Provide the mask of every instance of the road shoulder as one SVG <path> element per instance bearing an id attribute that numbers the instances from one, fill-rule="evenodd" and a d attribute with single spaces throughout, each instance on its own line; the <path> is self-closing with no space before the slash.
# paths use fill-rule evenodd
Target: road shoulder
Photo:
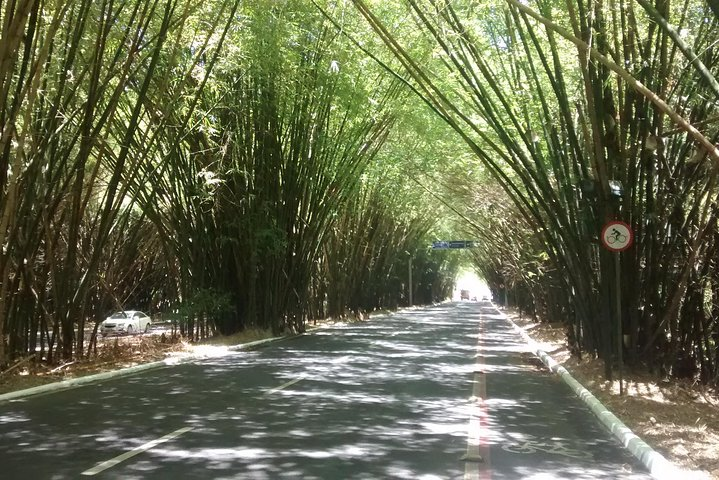
<path id="1" fill-rule="evenodd" d="M 511 311 L 506 311 L 507 316 L 535 347 L 545 363 L 557 374 L 559 369 L 564 370 L 563 378 L 569 385 L 574 381 L 577 385 L 571 386 L 582 398 L 594 398 L 587 404 L 598 403 L 602 408 L 595 405 L 594 410 L 609 412 L 598 415 L 601 421 L 604 416 L 609 429 L 617 431 L 619 440 L 626 444 L 630 442 L 629 449 L 652 470 L 658 471 L 656 478 L 680 478 L 719 479 L 719 456 L 717 450 L 719 443 L 719 424 L 715 424 L 716 406 L 711 403 L 711 399 L 694 396 L 681 401 L 667 391 L 683 390 L 675 384 L 673 388 L 658 386 L 644 375 L 629 373 L 627 377 L 627 395 L 620 397 L 618 393 L 618 382 L 605 382 L 601 376 L 601 366 L 597 360 L 580 362 L 571 357 L 566 346 L 563 328 L 558 325 L 538 324 Z M 669 470 L 660 467 L 665 459 L 691 473 L 682 473 L 681 477 L 661 475 Z"/>

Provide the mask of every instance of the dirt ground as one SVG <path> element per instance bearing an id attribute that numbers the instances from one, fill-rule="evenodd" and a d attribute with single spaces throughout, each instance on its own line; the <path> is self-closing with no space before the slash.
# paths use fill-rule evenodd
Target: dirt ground
<path id="1" fill-rule="evenodd" d="M 609 382 L 603 379 L 603 362 L 592 359 L 585 359 L 580 362 L 571 357 L 566 346 L 564 328 L 559 324 L 538 324 L 511 312 L 504 312 L 539 344 L 542 349 L 563 366 L 584 386 L 637 435 L 669 460 L 685 469 L 706 473 L 706 478 L 719 480 L 719 396 L 716 392 L 688 382 L 681 382 L 658 379 L 645 372 L 625 371 L 625 396 L 619 396 L 619 381 Z"/>

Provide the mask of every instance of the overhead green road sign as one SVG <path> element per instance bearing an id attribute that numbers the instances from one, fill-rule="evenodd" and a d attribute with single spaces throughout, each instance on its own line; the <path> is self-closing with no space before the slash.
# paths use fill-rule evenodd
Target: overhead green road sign
<path id="1" fill-rule="evenodd" d="M 437 241 L 433 242 L 432 247 L 434 249 L 457 249 L 472 248 L 476 247 L 476 242 L 474 241 L 461 240 L 461 241 L 454 240 L 452 241 Z"/>

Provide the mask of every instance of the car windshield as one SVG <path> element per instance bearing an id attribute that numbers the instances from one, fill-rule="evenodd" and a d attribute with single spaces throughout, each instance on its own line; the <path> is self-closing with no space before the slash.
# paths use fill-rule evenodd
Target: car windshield
<path id="1" fill-rule="evenodd" d="M 126 313 L 124 312 L 118 312 L 113 314 L 108 318 L 113 319 L 124 319 L 128 317 Z"/>

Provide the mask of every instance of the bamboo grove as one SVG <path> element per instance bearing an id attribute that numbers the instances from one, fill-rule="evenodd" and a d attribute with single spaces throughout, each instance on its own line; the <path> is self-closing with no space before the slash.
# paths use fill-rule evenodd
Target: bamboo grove
<path id="1" fill-rule="evenodd" d="M 302 332 L 309 320 L 407 304 L 407 255 L 416 252 L 415 300 L 426 303 L 448 296 L 457 263 L 427 254 L 427 237 L 434 224 L 413 207 L 414 199 L 396 194 L 375 164 L 397 121 L 392 107 L 407 100 L 402 85 L 353 48 L 315 8 L 305 2 L 150 0 L 17 0 L 0 2 L 1 45 L 0 52 L 0 288 L 0 368 L 20 359 L 54 363 L 95 354 L 98 323 L 111 311 L 132 308 L 179 317 L 184 336 L 193 339 L 250 328 Z"/>
<path id="2" fill-rule="evenodd" d="M 506 299 L 541 319 L 566 322 L 569 343 L 576 354 L 597 355 L 605 360 L 606 374 L 611 377 L 621 337 L 626 362 L 666 375 L 697 378 L 706 383 L 719 381 L 719 237 L 717 197 L 719 73 L 719 6 L 714 1 L 622 0 L 453 2 L 407 0 L 405 13 L 422 33 L 421 38 L 435 44 L 435 62 L 417 62 L 403 32 L 398 34 L 380 4 L 357 0 L 353 2 L 387 49 L 374 52 L 378 58 L 396 58 L 393 69 L 469 145 L 492 182 L 454 185 L 453 194 L 464 199 L 465 228 L 483 241 L 474 258 L 500 301 Z M 603 224 L 615 218 L 631 224 L 635 234 L 635 245 L 621 255 L 621 333 L 616 322 L 616 275 L 613 254 L 602 248 L 598 237 Z"/>
<path id="3" fill-rule="evenodd" d="M 428 251 L 427 244 L 445 233 L 478 240 L 472 259 L 500 302 L 507 301 L 542 320 L 566 322 L 568 342 L 575 354 L 601 357 L 611 378 L 621 348 L 626 362 L 655 372 L 715 383 L 719 380 L 719 232 L 717 223 L 719 107 L 719 7 L 714 0 L 548 0 L 296 1 L 181 0 L 20 0 L 0 2 L 0 241 L 0 367 L 25 357 L 50 363 L 94 354 L 97 324 L 112 310 L 137 308 L 180 318 L 183 334 L 192 339 L 251 328 L 300 332 L 314 319 L 407 304 L 407 261 L 414 261 L 417 304 L 447 298 L 461 259 Z M 634 231 L 634 246 L 621 254 L 621 265 L 598 241 L 602 225 L 614 219 L 628 222 Z M 617 273 L 622 280 L 621 303 L 615 295 Z"/>

